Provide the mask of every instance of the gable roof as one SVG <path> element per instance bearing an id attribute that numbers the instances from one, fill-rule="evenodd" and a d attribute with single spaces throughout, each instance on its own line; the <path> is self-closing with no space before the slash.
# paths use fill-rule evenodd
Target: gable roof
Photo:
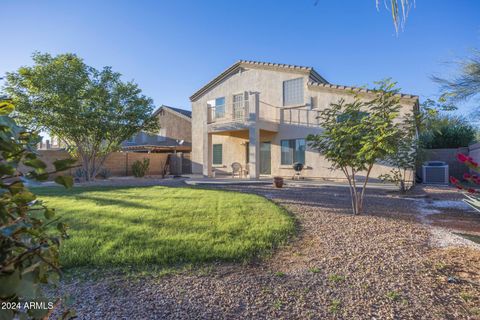
<path id="1" fill-rule="evenodd" d="M 161 105 L 154 113 L 154 115 L 157 115 L 161 110 L 165 110 L 173 113 L 178 115 L 183 118 L 185 118 L 190 121 L 191 121 L 192 116 L 192 112 L 191 111 L 178 108 L 171 107 L 166 105 Z"/>
<path id="2" fill-rule="evenodd" d="M 295 65 L 274 63 L 253 61 L 244 60 L 240 60 L 228 68 L 215 78 L 209 82 L 190 97 L 191 102 L 196 100 L 209 90 L 218 84 L 229 76 L 237 72 L 243 68 L 255 68 L 269 70 L 273 70 L 292 71 L 309 75 L 309 81 L 321 83 L 328 83 L 324 78 L 311 67 L 301 66 Z"/>
<path id="3" fill-rule="evenodd" d="M 326 88 L 359 92 L 373 92 L 371 90 L 360 87 L 345 86 L 339 85 L 331 84 L 315 71 L 313 67 L 301 66 L 295 65 L 274 63 L 253 61 L 244 60 L 240 60 L 228 68 L 219 75 L 193 94 L 190 98 L 191 102 L 196 100 L 209 90 L 221 82 L 229 76 L 237 72 L 243 68 L 255 68 L 269 70 L 275 70 L 292 71 L 307 74 L 309 75 L 309 79 L 306 85 L 311 88 Z M 415 95 L 399 93 L 398 96 L 402 98 L 417 100 L 417 105 L 418 103 L 419 97 Z"/>

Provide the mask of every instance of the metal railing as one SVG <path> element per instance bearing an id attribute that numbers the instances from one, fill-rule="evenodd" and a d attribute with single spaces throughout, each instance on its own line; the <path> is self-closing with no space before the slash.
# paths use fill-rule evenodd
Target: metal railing
<path id="1" fill-rule="evenodd" d="M 257 119 L 267 121 L 283 124 L 298 125 L 312 127 L 318 127 L 319 123 L 318 116 L 320 111 L 306 109 L 303 107 L 279 107 L 271 105 L 261 101 L 257 110 L 258 114 L 256 116 L 253 106 L 250 105 L 248 100 L 235 100 L 229 105 L 222 106 L 222 111 L 216 110 L 216 106 L 208 106 L 207 109 L 208 116 L 207 123 L 227 123 L 231 122 L 242 123 L 253 119 Z"/>
<path id="2" fill-rule="evenodd" d="M 319 119 L 319 111 L 315 110 L 302 109 L 298 108 L 281 108 L 281 123 L 286 124 L 299 125 L 311 127 L 316 127 L 320 126 Z"/>

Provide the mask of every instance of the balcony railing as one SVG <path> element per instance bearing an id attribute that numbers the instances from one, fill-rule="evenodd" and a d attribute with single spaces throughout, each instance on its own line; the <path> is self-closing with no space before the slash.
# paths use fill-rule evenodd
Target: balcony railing
<path id="1" fill-rule="evenodd" d="M 303 126 L 316 127 L 320 126 L 319 121 L 319 111 L 315 110 L 302 109 L 298 108 L 280 108 L 281 116 L 281 123 L 284 124 L 301 125 Z"/>
<path id="2" fill-rule="evenodd" d="M 298 125 L 312 127 L 318 127 L 319 123 L 318 119 L 319 111 L 306 109 L 303 107 L 279 107 L 270 105 L 263 103 L 256 108 L 248 101 L 235 101 L 229 106 L 221 106 L 220 110 L 214 106 L 208 106 L 207 110 L 208 114 L 208 118 L 207 123 L 229 123 L 233 122 L 238 123 L 244 123 L 250 121 L 260 120 L 283 124 Z"/>

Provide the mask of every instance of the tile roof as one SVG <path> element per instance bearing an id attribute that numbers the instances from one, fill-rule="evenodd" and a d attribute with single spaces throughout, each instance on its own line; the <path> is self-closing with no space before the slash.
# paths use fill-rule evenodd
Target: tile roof
<path id="1" fill-rule="evenodd" d="M 171 106 L 162 105 L 161 107 L 169 108 L 170 109 L 174 111 L 190 118 L 192 117 L 192 111 L 182 109 L 178 108 L 170 107 Z"/>
<path id="2" fill-rule="evenodd" d="M 360 92 L 373 92 L 373 90 L 361 87 L 357 87 L 338 85 L 326 83 L 321 83 L 310 81 L 307 84 L 308 86 L 319 87 L 336 89 Z M 403 98 L 417 98 L 418 100 L 418 96 L 410 94 L 406 94 L 400 93 L 397 95 Z"/>

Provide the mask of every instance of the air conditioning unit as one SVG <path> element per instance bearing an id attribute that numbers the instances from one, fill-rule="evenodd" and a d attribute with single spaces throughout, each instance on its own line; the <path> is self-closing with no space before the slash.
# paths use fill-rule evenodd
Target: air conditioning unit
<path id="1" fill-rule="evenodd" d="M 426 161 L 422 167 L 423 183 L 425 184 L 448 185 L 449 181 L 449 167 L 447 163 L 442 161 Z"/>

